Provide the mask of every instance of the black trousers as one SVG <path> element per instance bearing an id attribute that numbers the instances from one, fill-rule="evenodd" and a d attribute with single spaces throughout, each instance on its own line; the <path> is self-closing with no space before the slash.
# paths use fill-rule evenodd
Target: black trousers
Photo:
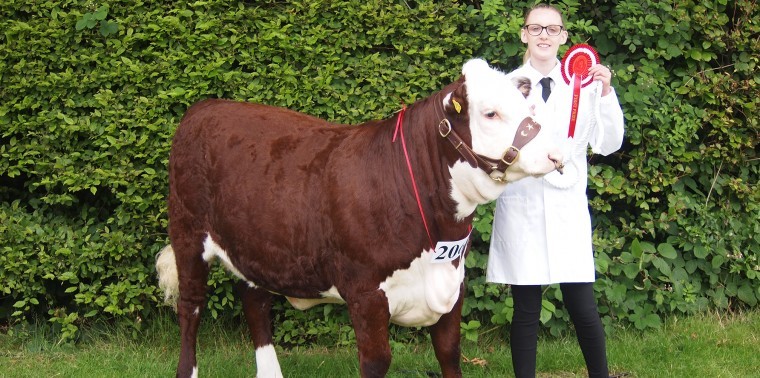
<path id="1" fill-rule="evenodd" d="M 575 328 L 579 345 L 582 351 L 590 377 L 608 377 L 605 336 L 599 315 L 594 295 L 592 283 L 560 283 L 565 307 L 568 311 Z M 540 285 L 511 285 L 514 302 L 514 311 L 510 334 L 511 353 L 516 378 L 535 377 L 536 371 L 537 338 L 542 299 L 542 289 Z"/>

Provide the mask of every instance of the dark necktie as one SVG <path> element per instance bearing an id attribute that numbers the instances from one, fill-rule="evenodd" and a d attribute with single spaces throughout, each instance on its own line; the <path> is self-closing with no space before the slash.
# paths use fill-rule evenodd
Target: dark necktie
<path id="1" fill-rule="evenodd" d="M 542 79 L 541 78 L 540 83 L 542 87 L 542 97 L 544 101 L 545 102 L 546 102 L 551 92 L 551 83 L 552 79 L 548 77 L 546 77 Z"/>

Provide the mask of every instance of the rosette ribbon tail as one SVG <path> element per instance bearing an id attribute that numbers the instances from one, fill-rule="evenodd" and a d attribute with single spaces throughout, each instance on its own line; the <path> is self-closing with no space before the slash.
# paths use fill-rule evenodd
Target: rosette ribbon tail
<path id="1" fill-rule="evenodd" d="M 571 80 L 573 85 L 572 100 L 570 121 L 568 131 L 568 138 L 573 138 L 574 136 L 577 119 L 578 115 L 580 95 L 581 85 L 581 81 L 582 79 L 580 75 L 574 73 Z"/>

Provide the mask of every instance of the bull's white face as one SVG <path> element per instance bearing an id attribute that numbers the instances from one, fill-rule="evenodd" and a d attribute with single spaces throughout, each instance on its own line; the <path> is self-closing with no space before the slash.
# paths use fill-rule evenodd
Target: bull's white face
<path id="1" fill-rule="evenodd" d="M 518 126 L 523 119 L 531 115 L 531 110 L 526 99 L 511 80 L 504 73 L 489 67 L 485 60 L 475 59 L 465 63 L 462 72 L 465 78 L 472 144 L 475 153 L 494 159 L 501 159 L 506 150 L 512 145 Z M 482 170 L 463 162 L 459 162 L 449 169 L 452 177 L 452 197 L 458 204 L 457 217 L 461 219 L 472 213 L 477 205 L 495 200 L 504 189 L 506 184 L 494 181 Z M 506 172 L 505 181 L 511 182 L 530 176 L 539 176 L 544 175 L 556 169 L 555 161 L 562 161 L 558 147 L 551 142 L 545 127 L 537 136 L 522 148 L 518 158 Z M 443 102 L 446 107 L 449 100 L 448 96 Z"/>

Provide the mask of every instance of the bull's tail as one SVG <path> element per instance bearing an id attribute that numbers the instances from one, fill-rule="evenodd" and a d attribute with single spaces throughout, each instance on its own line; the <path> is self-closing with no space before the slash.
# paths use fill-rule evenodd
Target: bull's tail
<path id="1" fill-rule="evenodd" d="M 179 286 L 177 268 L 175 254 L 171 245 L 166 245 L 158 254 L 156 260 L 156 270 L 158 274 L 158 285 L 164 294 L 164 302 L 170 305 L 176 309 L 177 302 L 179 295 Z"/>

